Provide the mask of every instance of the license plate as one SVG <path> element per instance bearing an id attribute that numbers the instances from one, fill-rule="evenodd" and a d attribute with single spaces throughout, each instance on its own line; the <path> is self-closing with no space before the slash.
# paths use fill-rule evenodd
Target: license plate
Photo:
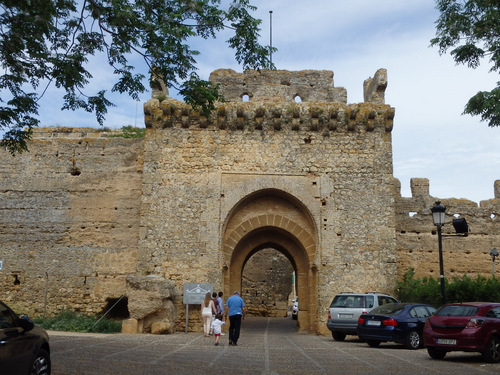
<path id="1" fill-rule="evenodd" d="M 348 319 L 350 319 L 354 316 L 351 314 L 339 314 L 339 318 Z"/>
<path id="2" fill-rule="evenodd" d="M 437 343 L 439 344 L 452 345 L 456 345 L 456 339 L 437 339 Z"/>
<path id="3" fill-rule="evenodd" d="M 367 322 L 366 320 L 366 325 L 369 326 L 380 326 L 381 324 L 381 322 L 376 320 L 368 320 Z"/>

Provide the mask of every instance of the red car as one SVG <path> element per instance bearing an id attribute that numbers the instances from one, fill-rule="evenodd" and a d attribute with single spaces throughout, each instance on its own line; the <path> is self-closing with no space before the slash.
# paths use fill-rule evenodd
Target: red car
<path id="1" fill-rule="evenodd" d="M 456 351 L 477 352 L 481 353 L 484 360 L 488 362 L 500 362 L 500 303 L 472 302 L 468 303 L 460 303 L 443 305 L 438 309 L 434 315 L 429 317 L 426 322 L 423 333 L 424 341 L 424 345 L 427 349 L 430 356 L 435 359 L 443 359 L 448 351 Z"/>

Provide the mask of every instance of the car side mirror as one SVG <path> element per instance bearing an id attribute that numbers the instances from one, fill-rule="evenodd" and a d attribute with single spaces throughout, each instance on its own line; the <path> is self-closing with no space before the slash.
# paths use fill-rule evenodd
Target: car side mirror
<path id="1" fill-rule="evenodd" d="M 34 328 L 34 324 L 28 316 L 24 315 L 18 320 L 18 326 L 22 328 L 25 332 L 32 330 Z"/>

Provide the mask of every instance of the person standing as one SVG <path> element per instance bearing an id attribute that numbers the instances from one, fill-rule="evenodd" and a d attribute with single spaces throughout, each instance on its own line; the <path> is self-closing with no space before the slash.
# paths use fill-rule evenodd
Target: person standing
<path id="1" fill-rule="evenodd" d="M 229 318 L 230 323 L 229 328 L 229 346 L 236 346 L 240 335 L 241 322 L 245 319 L 245 313 L 246 315 L 244 300 L 240 296 L 239 291 L 235 291 L 233 295 L 227 299 L 226 304 L 226 314 Z"/>
<path id="2" fill-rule="evenodd" d="M 218 293 L 214 292 L 212 294 L 212 300 L 214 304 L 215 310 L 212 316 L 211 323 L 212 324 L 215 319 L 215 315 L 218 313 L 219 309 L 219 303 L 217 298 L 217 294 Z"/>
<path id="3" fill-rule="evenodd" d="M 224 307 L 223 296 L 223 292 L 219 290 L 217 299 L 218 303 L 218 313 L 223 315 L 224 313 Z"/>
<path id="4" fill-rule="evenodd" d="M 201 311 L 203 323 L 205 337 L 209 337 L 210 336 L 210 332 L 212 316 L 216 312 L 214 303 L 211 297 L 211 293 L 207 292 L 203 302 L 202 301 L 201 307 Z"/>

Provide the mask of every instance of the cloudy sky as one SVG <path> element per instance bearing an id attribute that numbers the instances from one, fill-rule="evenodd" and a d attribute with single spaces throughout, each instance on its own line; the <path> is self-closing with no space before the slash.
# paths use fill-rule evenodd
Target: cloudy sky
<path id="1" fill-rule="evenodd" d="M 449 55 L 439 55 L 437 48 L 431 48 L 429 40 L 435 35 L 435 22 L 438 17 L 434 0 L 301 0 L 252 0 L 258 8 L 254 16 L 263 20 L 261 35 L 263 44 L 270 44 L 270 12 L 272 9 L 272 41 L 279 51 L 272 56 L 277 69 L 290 70 L 316 69 L 334 71 L 334 86 L 341 86 L 347 89 L 349 103 L 363 102 L 362 82 L 374 74 L 378 68 L 387 68 L 389 81 L 385 102 L 396 108 L 393 137 L 394 176 L 401 181 L 403 196 L 411 196 L 409 184 L 412 177 L 429 178 L 431 195 L 441 198 L 466 198 L 477 202 L 494 197 L 493 185 L 495 180 L 500 178 L 500 128 L 490 128 L 476 117 L 460 115 L 469 97 L 481 90 L 491 90 L 500 78 L 498 73 L 490 73 L 487 60 L 476 70 L 456 65 Z M 211 71 L 221 68 L 230 68 L 241 71 L 224 42 L 229 36 L 223 35 L 215 41 L 204 41 L 197 46 L 201 53 L 198 60 L 201 76 L 207 80 Z M 96 126 L 94 117 L 81 112 L 59 112 L 59 102 L 52 90 L 44 99 L 41 117 L 44 126 Z M 125 97 L 114 97 L 116 108 L 110 109 L 105 126 L 118 129 L 125 125 L 143 126 L 142 104 L 151 94 L 146 92 L 139 103 Z M 101 88 L 107 85 L 111 87 L 113 77 L 104 72 L 94 71 L 95 80 Z M 100 63 L 94 60 L 97 67 Z"/>

